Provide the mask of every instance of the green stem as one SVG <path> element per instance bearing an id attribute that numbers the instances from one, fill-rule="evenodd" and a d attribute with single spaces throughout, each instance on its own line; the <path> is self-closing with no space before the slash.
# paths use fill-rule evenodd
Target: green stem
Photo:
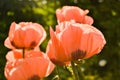
<path id="1" fill-rule="evenodd" d="M 71 61 L 71 64 L 72 68 L 75 78 L 75 80 L 80 80 L 79 74 L 76 66 L 74 62 L 75 61 Z"/>
<path id="2" fill-rule="evenodd" d="M 22 57 L 25 58 L 25 49 L 23 47 L 22 52 Z"/>
<path id="3" fill-rule="evenodd" d="M 56 71 L 58 75 L 58 80 L 62 80 L 61 76 L 60 75 L 59 67 L 57 65 L 56 67 Z"/>
<path id="4" fill-rule="evenodd" d="M 77 66 L 77 68 L 79 72 L 79 76 L 81 80 L 85 80 L 84 75 L 84 74 L 81 70 L 80 66 Z"/>

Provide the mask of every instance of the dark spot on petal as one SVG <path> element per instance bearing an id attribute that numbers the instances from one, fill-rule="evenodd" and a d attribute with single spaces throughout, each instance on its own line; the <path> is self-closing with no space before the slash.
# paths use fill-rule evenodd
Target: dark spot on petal
<path id="1" fill-rule="evenodd" d="M 15 44 L 12 40 L 11 43 L 14 47 L 15 45 Z"/>
<path id="2" fill-rule="evenodd" d="M 83 58 L 85 57 L 86 53 L 87 52 L 77 49 L 79 50 L 77 50 L 73 52 L 72 52 L 71 56 L 72 60 L 84 59 Z"/>
<path id="3" fill-rule="evenodd" d="M 63 62 L 55 59 L 49 59 L 55 64 L 60 66 L 67 65 Z"/>
<path id="4" fill-rule="evenodd" d="M 15 48 L 20 49 L 24 49 L 22 48 L 29 49 L 33 49 L 36 45 L 37 47 L 37 43 L 34 41 L 32 41 L 29 47 L 25 47 L 25 45 L 21 46 L 16 45 L 13 40 L 12 42 L 11 40 L 11 43 Z"/>
<path id="5" fill-rule="evenodd" d="M 11 45 L 18 49 L 20 49 L 25 48 L 20 46 L 19 46 L 14 43 L 14 41 L 11 41 Z"/>
<path id="6" fill-rule="evenodd" d="M 38 44 L 34 41 L 32 41 L 30 45 L 31 48 L 33 48 Z"/>
<path id="7" fill-rule="evenodd" d="M 37 75 L 33 75 L 32 77 L 28 78 L 28 80 L 40 80 L 40 77 Z"/>

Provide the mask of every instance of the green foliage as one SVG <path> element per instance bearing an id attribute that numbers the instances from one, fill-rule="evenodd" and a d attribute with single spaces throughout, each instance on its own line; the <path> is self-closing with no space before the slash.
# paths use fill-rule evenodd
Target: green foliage
<path id="1" fill-rule="evenodd" d="M 9 27 L 11 23 L 11 22 L 16 21 L 14 22 L 28 21 L 35 22 L 39 23 L 44 26 L 44 27 L 47 32 L 47 38 L 40 47 L 41 47 L 42 50 L 45 51 L 47 43 L 49 39 L 49 27 L 51 26 L 54 28 L 57 23 L 56 18 L 55 11 L 56 9 L 66 5 L 77 6 L 83 9 L 87 9 L 90 11 L 88 15 L 89 15 L 94 18 L 94 24 L 92 24 L 104 33 L 107 43 L 101 53 L 89 59 L 85 60 L 85 62 L 79 67 L 83 68 L 83 72 L 84 74 L 85 80 L 119 80 L 120 76 L 120 34 L 119 36 L 120 30 L 120 14 L 119 16 L 120 11 L 119 7 L 120 5 L 120 1 L 118 0 L 3 0 L 5 1 L 0 0 L 0 80 L 5 80 L 4 73 L 4 68 L 6 61 L 5 56 L 8 50 L 8 49 L 4 47 L 4 41 L 8 34 Z M 59 70 L 61 74 L 62 79 L 65 80 L 72 80 L 70 76 L 71 76 L 69 68 L 64 68 L 58 67 Z M 51 75 L 44 79 L 47 80 L 52 80 L 56 73 L 56 68 Z M 103 66 L 99 66 L 101 65 L 99 64 L 101 60 L 105 60 L 106 62 L 107 63 Z"/>

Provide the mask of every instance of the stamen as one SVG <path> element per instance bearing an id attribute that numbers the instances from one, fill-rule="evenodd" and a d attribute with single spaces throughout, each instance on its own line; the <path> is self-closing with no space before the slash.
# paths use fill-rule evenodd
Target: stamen
<path id="1" fill-rule="evenodd" d="M 73 52 L 72 52 L 71 56 L 72 60 L 76 60 L 84 58 L 86 54 L 86 52 L 79 49 L 77 50 Z"/>

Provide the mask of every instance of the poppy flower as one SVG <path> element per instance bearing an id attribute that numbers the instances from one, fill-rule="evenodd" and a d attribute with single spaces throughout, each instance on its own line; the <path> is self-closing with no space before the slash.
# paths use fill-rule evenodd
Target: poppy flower
<path id="1" fill-rule="evenodd" d="M 7 47 L 11 49 L 17 48 L 18 49 L 22 49 L 20 48 L 24 49 L 23 48 L 27 49 L 25 48 L 29 49 L 33 48 L 41 44 L 46 37 L 46 33 L 44 29 L 41 25 L 37 23 L 27 22 L 21 22 L 18 24 L 17 24 L 14 22 L 13 22 L 10 27 L 9 34 L 6 40 L 5 39 L 5 43 L 4 43 L 6 47 Z"/>
<path id="2" fill-rule="evenodd" d="M 64 21 L 68 21 L 73 20 L 78 23 L 87 24 L 92 25 L 93 23 L 93 18 L 89 16 L 86 15 L 89 13 L 89 10 L 84 10 L 78 7 L 72 6 L 65 6 L 63 7 L 61 8 L 63 9 L 58 9 L 56 10 L 56 14 L 58 22 L 59 23 L 63 22 Z"/>
<path id="3" fill-rule="evenodd" d="M 52 62 L 56 62 L 57 61 L 65 63 L 73 60 L 84 59 L 90 58 L 91 57 L 96 54 L 100 53 L 100 52 L 106 43 L 105 39 L 103 35 L 99 30 L 94 27 L 87 24 L 83 24 L 67 22 L 66 21 L 56 26 L 60 26 L 57 28 L 61 28 L 64 25 L 63 29 L 58 33 L 59 32 L 54 32 L 51 27 L 50 30 L 51 42 L 48 43 L 47 48 L 47 53 L 49 57 L 52 61 Z"/>
<path id="4" fill-rule="evenodd" d="M 54 64 L 52 63 L 51 62 L 47 56 L 41 52 L 33 51 L 30 52 L 25 55 L 26 57 L 24 59 L 20 57 L 22 56 L 18 50 L 18 54 L 17 52 L 16 54 L 17 50 L 16 52 L 11 53 L 13 52 L 11 52 L 7 54 L 7 62 L 5 68 L 5 76 L 7 79 L 8 80 L 40 80 L 44 77 L 48 76 L 53 70 L 54 68 Z M 13 58 L 12 59 L 12 60 L 9 59 Z"/>

